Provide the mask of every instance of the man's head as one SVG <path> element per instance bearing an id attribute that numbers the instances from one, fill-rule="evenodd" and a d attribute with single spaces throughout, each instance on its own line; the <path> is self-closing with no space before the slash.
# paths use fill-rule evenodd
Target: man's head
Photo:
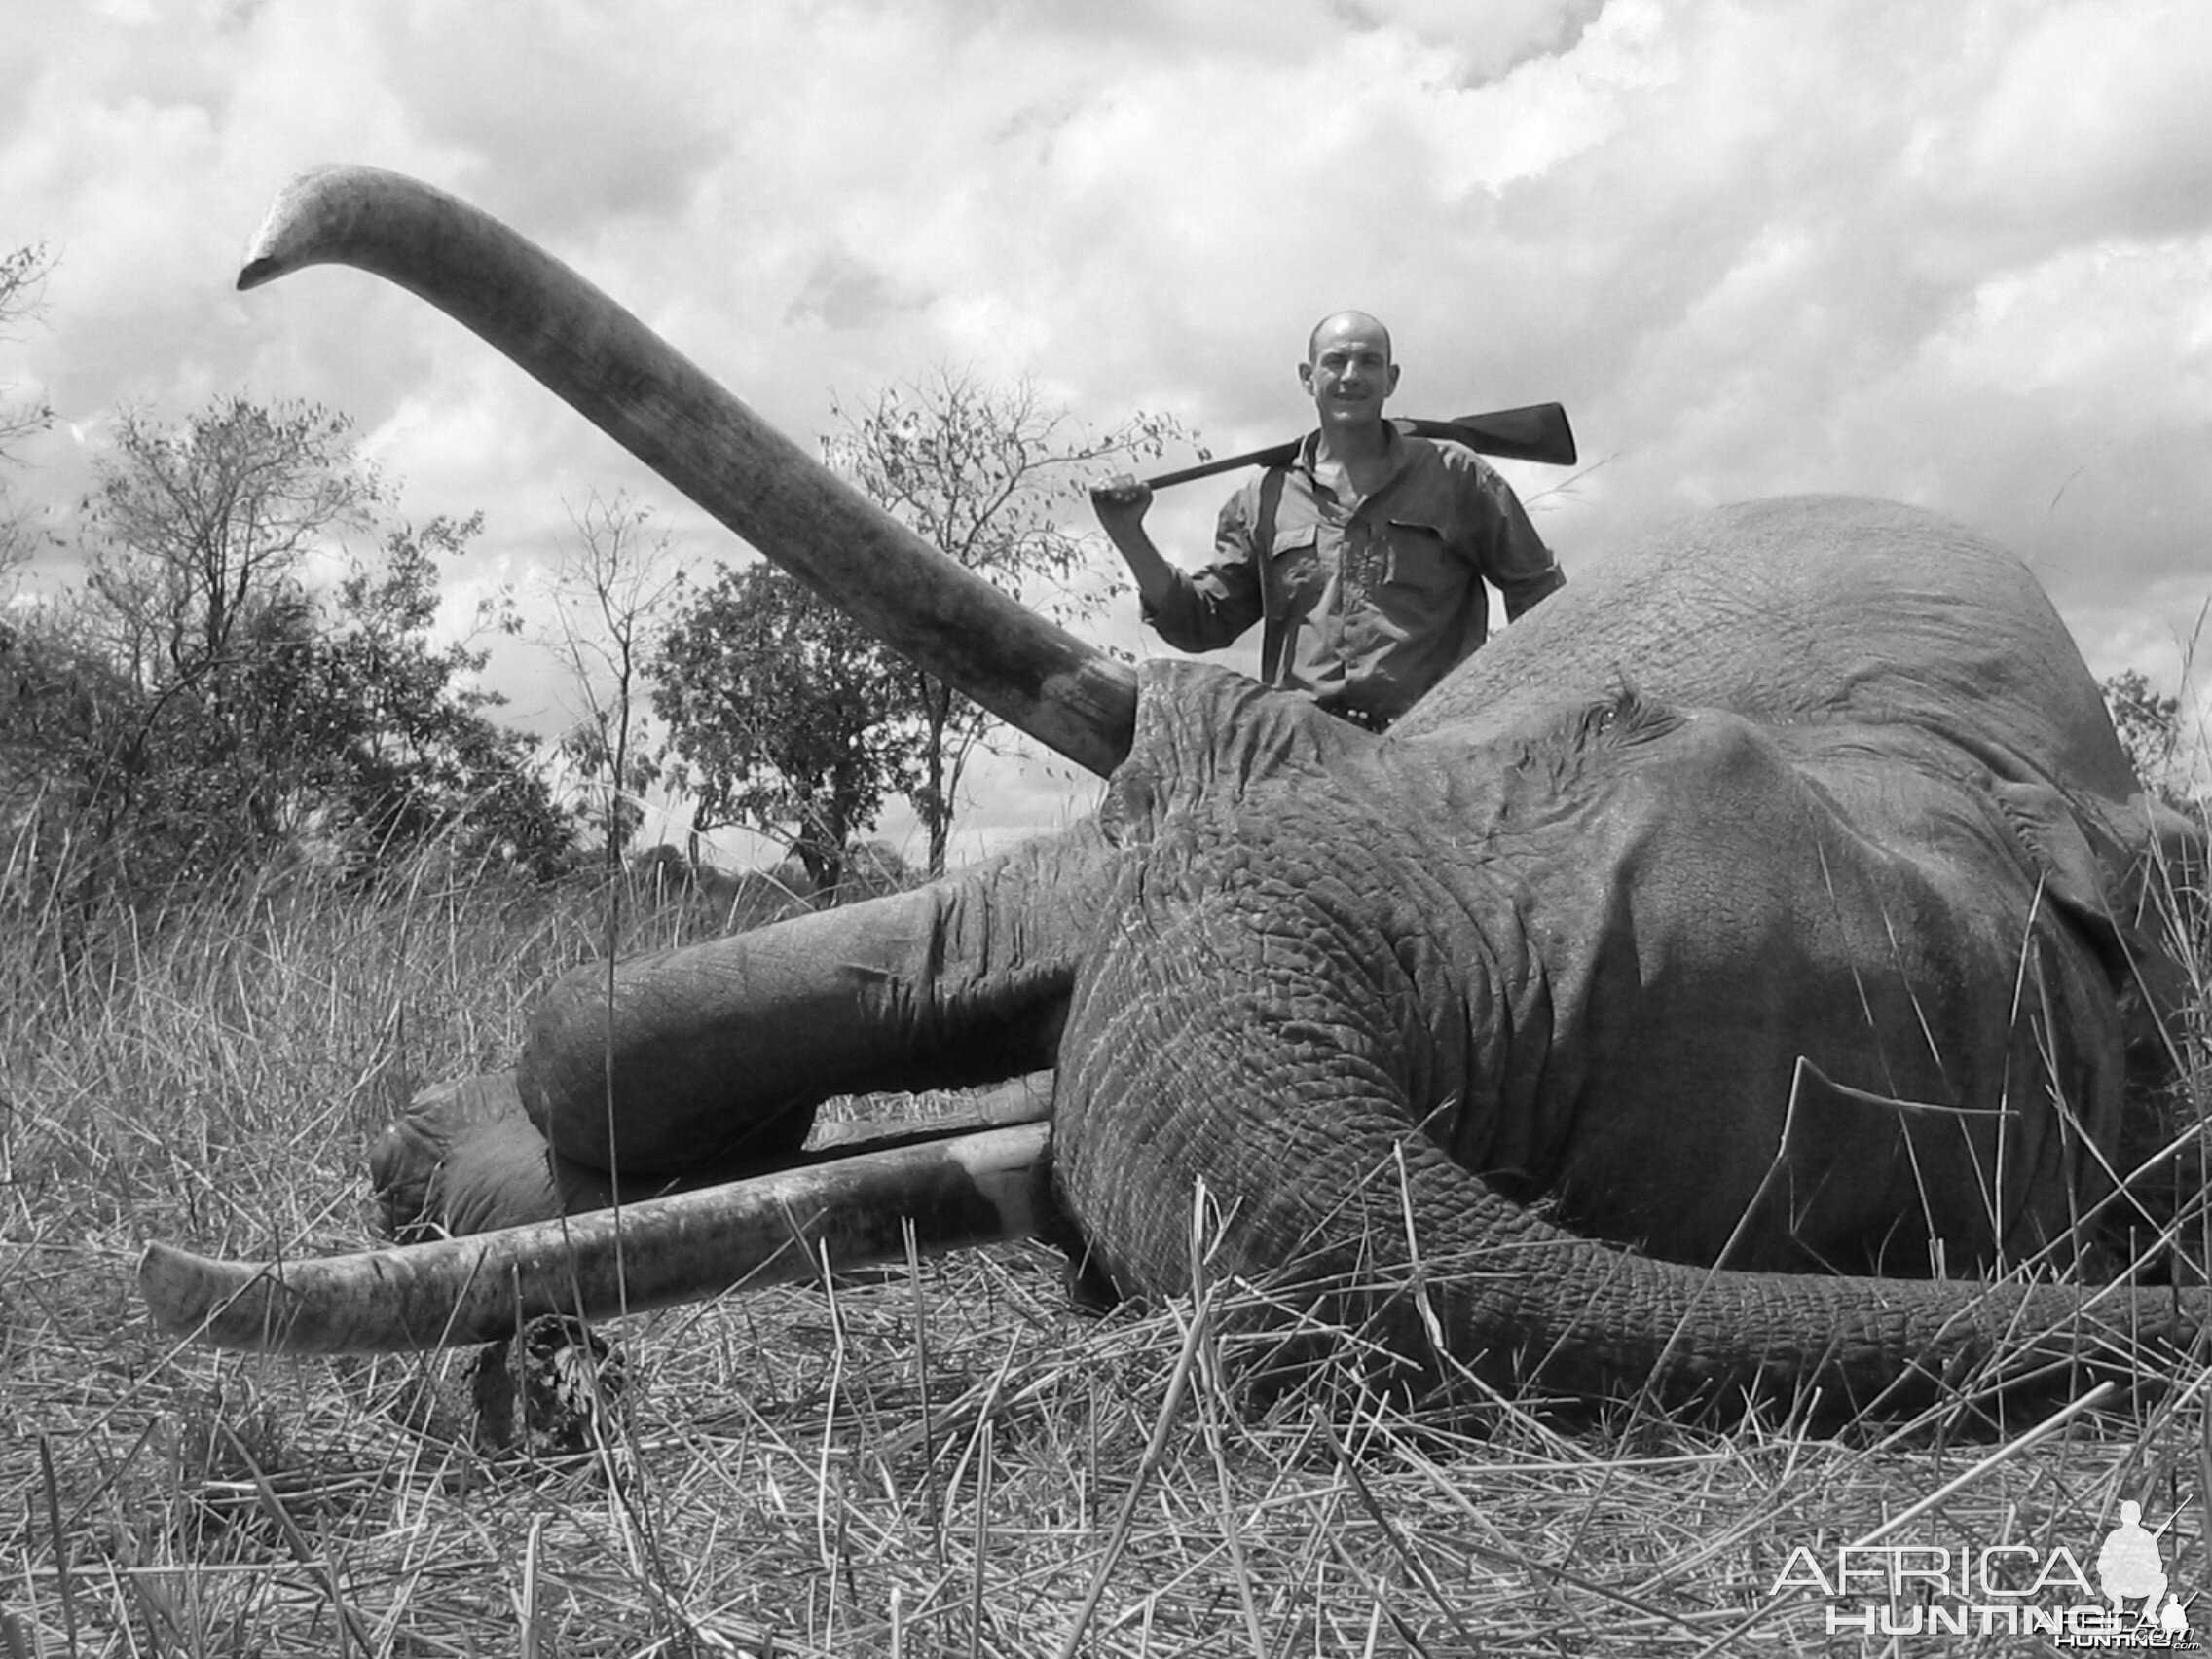
<path id="1" fill-rule="evenodd" d="M 1324 426 L 1360 426 L 1381 423 L 1384 401 L 1395 391 L 1399 371 L 1393 360 L 1388 330 L 1380 320 L 1363 312 L 1346 311 L 1329 315 L 1316 324 L 1309 337 L 1308 358 L 1299 368 L 1300 381 L 1313 399 Z"/>

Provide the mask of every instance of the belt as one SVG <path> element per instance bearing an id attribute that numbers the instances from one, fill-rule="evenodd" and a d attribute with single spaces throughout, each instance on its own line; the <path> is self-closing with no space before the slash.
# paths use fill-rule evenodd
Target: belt
<path id="1" fill-rule="evenodd" d="M 1365 730 L 1379 734 L 1386 730 L 1391 723 L 1391 719 L 1364 710 L 1339 706 L 1326 711 L 1336 718 Z"/>

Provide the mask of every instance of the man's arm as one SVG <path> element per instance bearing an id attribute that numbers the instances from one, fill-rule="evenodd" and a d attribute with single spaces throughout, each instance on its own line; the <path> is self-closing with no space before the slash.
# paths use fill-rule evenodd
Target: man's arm
<path id="1" fill-rule="evenodd" d="M 1142 618 L 1170 645 L 1194 653 L 1229 645 L 1262 616 L 1259 581 L 1239 495 L 1224 506 L 1217 531 L 1217 561 L 1193 576 L 1166 561 L 1141 524 L 1153 498 L 1151 490 L 1129 475 L 1121 475 L 1090 491 L 1100 524 L 1129 569 L 1140 595 Z"/>
<path id="2" fill-rule="evenodd" d="M 1552 554 L 1540 538 L 1510 486 L 1495 469 L 1473 457 L 1484 532 L 1478 536 L 1478 556 L 1484 574 L 1504 598 L 1507 619 L 1512 621 L 1565 584 L 1565 577 Z"/>
<path id="3" fill-rule="evenodd" d="M 1131 475 L 1123 473 L 1090 490 L 1090 498 L 1100 525 L 1131 572 L 1148 619 L 1167 604 L 1179 572 L 1164 559 L 1142 525 L 1154 498 L 1153 490 Z"/>

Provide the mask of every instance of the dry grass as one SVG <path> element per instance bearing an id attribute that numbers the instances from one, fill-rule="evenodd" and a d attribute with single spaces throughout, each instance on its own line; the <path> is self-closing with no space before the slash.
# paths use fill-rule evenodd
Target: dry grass
<path id="1" fill-rule="evenodd" d="M 2207 1582 L 2203 1504 L 2212 1485 L 2201 1379 L 2006 1438 L 1955 1434 L 1937 1418 L 1824 1437 L 1767 1418 L 1704 1428 L 1627 1415 L 1572 1420 L 1505 1404 L 1477 1422 L 1427 1420 L 1322 1388 L 1253 1407 L 1223 1383 L 1210 1309 L 1093 1318 L 1070 1310 L 1055 1257 L 1022 1248 L 932 1265 L 868 1285 L 779 1291 L 629 1322 L 626 1406 L 600 1453 L 559 1465 L 484 1458 L 467 1445 L 465 1355 L 301 1363 L 176 1348 L 150 1330 L 130 1287 L 136 1249 L 153 1236 L 239 1256 L 338 1250 L 367 1242 L 361 1149 L 421 1081 L 503 1063 L 537 987 L 599 945 L 596 911 L 542 898 L 427 887 L 388 900 L 319 898 L 264 909 L 214 906 L 131 932 L 108 927 L 67 966 L 18 929 L 0 954 L 0 1655 L 1369 1654 L 1732 1654 L 2038 1651 L 2026 1637 L 1829 1637 L 1818 1593 L 1770 1587 L 1799 1544 L 1821 1556 L 1902 1519 L 1887 1541 L 2069 1549 L 2086 1567 L 2125 1497 L 2141 1501 L 2185 1597 Z"/>

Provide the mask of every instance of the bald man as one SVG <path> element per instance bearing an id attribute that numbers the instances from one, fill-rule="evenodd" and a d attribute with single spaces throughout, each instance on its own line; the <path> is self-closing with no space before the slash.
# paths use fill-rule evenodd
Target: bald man
<path id="1" fill-rule="evenodd" d="M 1510 620 L 1560 587 L 1564 577 L 1507 484 L 1485 461 L 1458 444 L 1404 435 L 1382 416 L 1399 377 L 1386 327 L 1367 313 L 1344 311 L 1317 323 L 1297 373 L 1319 417 L 1295 460 L 1255 479 L 1228 502 L 1218 518 L 1215 561 L 1192 574 L 1164 559 L 1142 526 L 1153 493 L 1130 475 L 1120 475 L 1092 492 L 1097 516 L 1137 582 L 1144 619 L 1170 645 L 1194 653 L 1218 649 L 1263 622 L 1262 679 L 1307 694 L 1334 714 L 1374 730 L 1382 730 L 1488 637 L 1487 580 L 1499 589 Z"/>

